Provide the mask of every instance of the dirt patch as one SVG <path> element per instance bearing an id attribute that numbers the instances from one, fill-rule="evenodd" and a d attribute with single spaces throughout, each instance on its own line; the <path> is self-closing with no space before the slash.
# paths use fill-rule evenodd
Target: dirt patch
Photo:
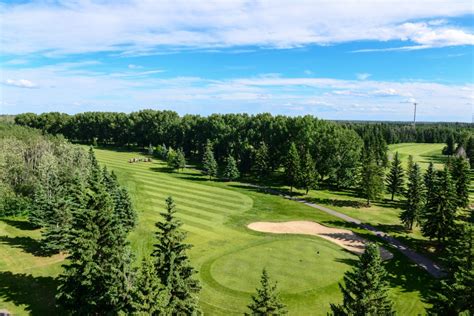
<path id="1" fill-rule="evenodd" d="M 368 241 L 349 230 L 328 227 L 315 222 L 307 221 L 290 221 L 288 222 L 255 222 L 248 225 L 247 227 L 252 230 L 261 232 L 281 234 L 294 234 L 315 235 L 330 241 L 354 253 L 359 254 L 364 253 L 365 245 Z M 381 247 L 381 256 L 383 260 L 385 260 L 393 258 L 393 254 Z"/>

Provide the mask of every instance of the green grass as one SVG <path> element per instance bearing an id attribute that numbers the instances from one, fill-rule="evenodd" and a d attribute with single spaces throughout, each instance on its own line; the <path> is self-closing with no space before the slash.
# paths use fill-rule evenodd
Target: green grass
<path id="1" fill-rule="evenodd" d="M 389 154 L 393 155 L 398 151 L 400 159 L 404 162 L 404 168 L 406 168 L 408 160 L 409 155 L 413 155 L 413 160 L 419 164 L 422 170 L 425 170 L 428 166 L 431 161 L 436 169 L 441 169 L 446 161 L 446 156 L 442 155 L 442 150 L 446 144 L 442 144 L 436 143 L 437 144 L 417 143 L 403 143 L 401 144 L 397 144 L 389 145 Z"/>
<path id="2" fill-rule="evenodd" d="M 267 234 L 250 231 L 245 227 L 248 223 L 259 220 L 281 221 L 303 219 L 316 221 L 329 226 L 348 227 L 346 223 L 325 213 L 299 203 L 261 192 L 242 183 L 208 181 L 195 170 L 187 169 L 181 173 L 169 173 L 164 163 L 156 160 L 152 163 L 128 163 L 128 159 L 141 154 L 108 150 L 96 150 L 98 161 L 117 173 L 120 182 L 128 188 L 138 212 L 138 225 L 129 237 L 137 260 L 151 252 L 154 241 L 155 223 L 161 219 L 159 213 L 164 207 L 164 199 L 171 194 L 176 201 L 179 217 L 185 223 L 183 227 L 188 233 L 188 242 L 194 245 L 190 253 L 192 263 L 199 271 L 198 277 L 203 287 L 200 297 L 200 305 L 207 315 L 226 315 L 241 314 L 245 311 L 251 295 L 258 283 L 259 275 L 263 267 L 267 267 L 273 279 L 277 281 L 291 315 L 325 315 L 329 310 L 329 304 L 339 302 L 342 298 L 337 284 L 342 280 L 343 274 L 355 264 L 357 257 L 334 244 L 318 237 Z M 54 314 L 54 278 L 61 270 L 54 258 L 44 257 L 30 253 L 31 249 L 0 240 L 0 308 L 4 307 L 20 315 L 29 312 L 36 314 Z M 415 315 L 423 312 L 423 300 L 428 294 L 428 285 L 433 281 L 424 271 L 414 266 L 396 252 L 395 258 L 385 264 L 388 270 L 392 297 L 399 315 Z M 0 235 L 6 235 L 12 238 L 25 235 L 37 243 L 39 232 L 7 220 L 0 223 Z M 4 285 L 4 279 L 11 279 L 10 283 L 24 274 L 22 283 Z M 374 239 L 372 235 L 360 229 L 355 230 L 364 237 Z M 32 294 L 44 297 L 44 304 L 27 295 Z M 36 291 L 28 282 L 43 286 L 42 291 Z M 10 293 L 16 287 L 17 294 Z"/>

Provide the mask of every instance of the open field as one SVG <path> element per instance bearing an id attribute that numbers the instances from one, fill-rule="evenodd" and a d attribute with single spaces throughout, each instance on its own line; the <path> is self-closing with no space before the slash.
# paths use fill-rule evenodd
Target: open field
<path id="1" fill-rule="evenodd" d="M 170 173 L 163 162 L 129 164 L 128 158 L 139 157 L 137 153 L 97 150 L 97 156 L 100 162 L 116 172 L 120 182 L 128 188 L 138 211 L 139 217 L 138 227 L 131 233 L 130 240 L 138 259 L 151 251 L 153 243 L 154 223 L 160 219 L 159 212 L 164 208 L 164 199 L 171 194 L 177 205 L 179 216 L 185 224 L 184 229 L 189 232 L 188 241 L 194 245 L 191 254 L 192 263 L 197 267 L 203 288 L 200 301 L 202 308 L 206 314 L 217 315 L 241 314 L 245 311 L 251 294 L 257 285 L 262 267 L 267 267 L 274 280 L 278 281 L 282 296 L 292 315 L 324 315 L 329 309 L 329 303 L 340 301 L 341 297 L 337 284 L 342 280 L 343 273 L 355 263 L 356 256 L 333 243 L 316 236 L 280 235 L 255 232 L 245 228 L 250 222 L 261 221 L 311 220 L 332 227 L 350 228 L 366 239 L 375 238 L 365 231 L 356 229 L 336 218 L 307 206 L 272 195 L 263 193 L 241 183 L 208 181 L 196 171 L 188 169 L 181 173 Z M 38 245 L 27 247 L 27 241 L 37 243 L 38 231 L 29 229 L 23 222 L 4 220 L 0 228 L 0 235 L 9 237 L 0 241 L 0 253 L 9 255 L 0 257 L 0 303 L 0 308 L 4 307 L 19 314 L 31 313 L 44 315 L 54 313 L 54 278 L 60 271 L 60 258 L 42 257 L 34 251 Z M 395 306 L 399 314 L 410 315 L 422 313 L 431 278 L 425 272 L 410 263 L 395 250 L 393 259 L 386 263 Z M 30 235 L 31 240 L 20 240 L 17 245 L 7 240 Z M 33 286 L 41 286 L 41 291 L 35 291 Z M 39 305 L 39 296 L 46 302 Z M 20 264 L 11 258 L 19 258 Z M 11 280 L 7 285 L 4 280 Z"/>

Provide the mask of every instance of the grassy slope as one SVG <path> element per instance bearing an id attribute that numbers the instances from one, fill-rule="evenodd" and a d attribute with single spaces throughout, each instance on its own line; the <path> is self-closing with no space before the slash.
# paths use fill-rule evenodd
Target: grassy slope
<path id="1" fill-rule="evenodd" d="M 242 184 L 207 181 L 195 171 L 187 169 L 183 174 L 168 173 L 161 162 L 128 164 L 128 159 L 139 155 L 134 153 L 97 150 L 98 160 L 116 172 L 121 182 L 128 187 L 139 214 L 139 225 L 129 238 L 138 258 L 149 253 L 153 244 L 154 223 L 160 219 L 159 213 L 163 208 L 165 198 L 171 194 L 175 200 L 185 229 L 189 232 L 188 241 L 194 245 L 191 254 L 192 263 L 198 268 L 203 288 L 201 295 L 201 305 L 206 314 L 218 315 L 241 314 L 249 300 L 250 294 L 257 285 L 260 271 L 265 266 L 279 283 L 283 297 L 292 315 L 325 315 L 331 302 L 337 302 L 341 299 L 337 284 L 342 279 L 343 273 L 355 263 L 356 257 L 333 244 L 317 237 L 271 235 L 249 231 L 244 225 L 256 220 L 279 220 L 308 219 L 334 226 L 346 226 L 340 220 L 301 204 L 259 192 Z M 10 238 L 25 235 L 33 238 L 13 243 L 0 239 L 0 308 L 5 307 L 19 314 L 23 314 L 25 310 L 38 314 L 52 314 L 54 301 L 54 276 L 60 272 L 59 263 L 50 263 L 61 258 L 46 258 L 33 255 L 39 231 L 31 230 L 20 222 L 2 221 L 0 227 L 0 236 L 6 235 Z M 427 287 L 431 279 L 421 270 L 408 263 L 404 257 L 396 254 L 396 258 L 386 264 L 398 313 L 406 315 L 422 313 L 424 304 L 420 300 L 427 296 Z M 359 230 L 360 234 L 372 239 L 369 233 Z M 26 246 L 29 242 L 33 243 L 29 250 Z M 45 301 L 40 305 L 39 296 Z"/>

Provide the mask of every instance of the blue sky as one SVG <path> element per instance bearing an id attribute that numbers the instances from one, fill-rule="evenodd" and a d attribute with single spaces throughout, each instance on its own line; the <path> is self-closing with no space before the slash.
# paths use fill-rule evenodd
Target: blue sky
<path id="1" fill-rule="evenodd" d="M 418 119 L 428 121 L 471 121 L 474 102 L 474 9 L 471 1 L 373 0 L 317 1 L 204 1 L 88 1 L 61 0 L 57 1 L 0 1 L 0 114 L 54 111 L 73 113 L 88 111 L 120 111 L 129 112 L 147 108 L 177 110 L 180 114 L 193 113 L 202 114 L 240 112 L 297 115 L 311 114 L 328 119 L 409 120 L 412 116 L 412 102 L 419 103 Z"/>

